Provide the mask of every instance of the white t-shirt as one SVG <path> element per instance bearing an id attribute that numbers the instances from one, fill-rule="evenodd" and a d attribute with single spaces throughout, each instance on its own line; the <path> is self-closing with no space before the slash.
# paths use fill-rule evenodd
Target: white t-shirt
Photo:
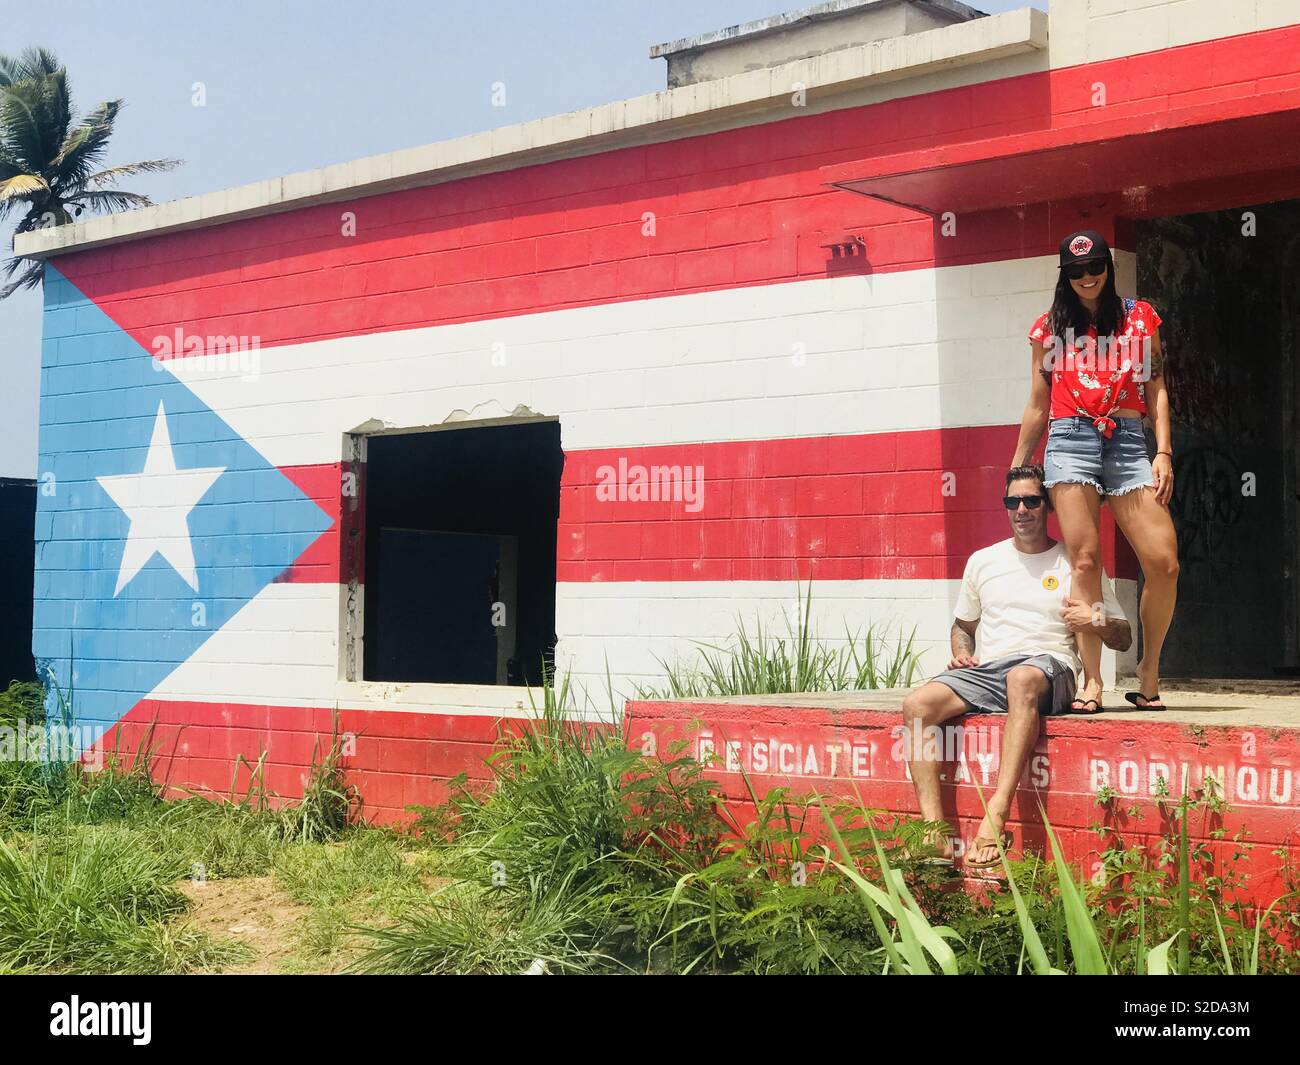
<path id="1" fill-rule="evenodd" d="M 1060 615 L 1072 584 L 1071 566 L 1062 542 L 1038 554 L 1019 552 L 1011 538 L 972 553 L 965 568 L 955 612 L 960 621 L 977 622 L 977 656 L 982 663 L 1013 655 L 1052 654 L 1077 672 L 1081 669 L 1074 636 Z M 1125 617 L 1109 577 L 1102 573 L 1102 598 L 1106 619 Z"/>

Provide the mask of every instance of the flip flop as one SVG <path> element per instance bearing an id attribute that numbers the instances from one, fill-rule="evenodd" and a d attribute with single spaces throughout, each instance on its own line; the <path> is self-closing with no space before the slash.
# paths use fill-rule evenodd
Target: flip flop
<path id="1" fill-rule="evenodd" d="M 1074 714 L 1091 715 L 1105 713 L 1105 707 L 1096 699 L 1090 699 L 1084 700 L 1076 699 L 1071 702 L 1071 708 L 1070 712 Z M 1090 704 L 1095 709 L 1087 709 Z"/>
<path id="2" fill-rule="evenodd" d="M 992 847 L 996 849 L 992 859 L 984 862 L 965 860 L 963 864 L 967 868 L 977 870 L 991 869 L 1001 865 L 1001 852 L 996 850 L 998 840 L 990 838 L 977 836 L 972 840 L 967 853 L 972 853 L 985 847 Z M 1013 843 L 1013 836 L 1011 832 L 1005 831 L 1001 834 L 1002 851 L 1008 851 Z"/>
<path id="3" fill-rule="evenodd" d="M 1139 710 L 1157 712 L 1166 710 L 1159 693 L 1148 696 L 1139 691 L 1130 691 L 1125 693 L 1124 698 Z M 1138 699 L 1145 700 L 1140 705 Z M 1161 705 L 1151 705 L 1157 702 Z"/>

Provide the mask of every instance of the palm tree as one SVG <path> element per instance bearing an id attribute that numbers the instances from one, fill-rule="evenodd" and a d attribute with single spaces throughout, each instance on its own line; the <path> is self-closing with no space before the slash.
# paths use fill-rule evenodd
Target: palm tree
<path id="1" fill-rule="evenodd" d="M 171 170 L 180 160 L 160 159 L 100 169 L 123 100 L 104 101 L 77 123 L 66 72 L 49 50 L 34 47 L 15 57 L 0 55 L 0 220 L 20 211 L 14 233 L 71 223 L 86 211 L 120 211 L 151 205 L 149 197 L 113 187 L 121 177 Z M 0 287 L 0 300 L 21 288 L 33 288 L 43 282 L 43 264 L 10 257 L 5 263 L 0 277 L 16 279 Z"/>

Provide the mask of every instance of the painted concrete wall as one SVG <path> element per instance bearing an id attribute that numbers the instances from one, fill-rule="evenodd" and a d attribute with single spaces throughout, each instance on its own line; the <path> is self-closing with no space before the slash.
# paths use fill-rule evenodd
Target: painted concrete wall
<path id="1" fill-rule="evenodd" d="M 1296 889 L 1297 825 L 1300 820 L 1300 729 L 1263 730 L 1169 722 L 1148 714 L 1144 720 L 1115 721 L 1071 716 L 1048 718 L 1014 795 L 1006 827 L 1015 840 L 1010 850 L 1049 852 L 1040 805 L 1066 856 L 1091 877 L 1102 871 L 1104 850 L 1145 853 L 1153 868 L 1176 842 L 1178 825 L 1173 812 L 1182 793 L 1216 795 L 1224 804 L 1191 809 L 1187 831 L 1197 853 L 1193 876 L 1228 875 L 1224 892 L 1248 904 L 1266 906 Z M 919 815 L 907 765 L 907 735 L 896 712 L 786 705 L 776 697 L 742 704 L 646 701 L 628 704 L 630 735 L 648 756 L 675 757 L 677 750 L 710 766 L 734 816 L 753 815 L 752 796 L 781 786 L 794 795 L 820 795 L 831 810 L 844 801 L 852 807 Z M 955 725 L 917 740 L 940 761 L 942 810 L 962 842 L 974 838 L 984 814 L 980 789 L 986 800 L 999 781 L 1002 722 L 995 716 L 968 715 Z"/>
<path id="2" fill-rule="evenodd" d="M 1294 0 L 1051 0 L 1048 10 L 1052 68 L 1068 67 L 1294 25 L 1300 17 Z"/>
<path id="3" fill-rule="evenodd" d="M 47 288 L 41 454 L 60 487 L 38 513 L 36 652 L 100 727 L 163 718 L 179 778 L 226 790 L 231 756 L 269 748 L 278 791 L 296 788 L 310 732 L 332 706 L 379 745 L 354 767 L 368 776 L 372 809 L 393 817 L 489 743 L 496 718 L 526 714 L 527 696 L 511 689 L 377 684 L 348 679 L 340 641 L 350 593 L 344 579 L 346 434 L 543 414 L 559 418 L 566 463 L 561 492 L 557 622 L 560 662 L 603 690 L 606 659 L 619 687 L 651 677 L 656 661 L 733 631 L 736 611 L 788 615 L 798 579 L 816 581 L 821 627 L 829 634 L 879 621 L 916 628 L 930 671 L 942 665 L 957 580 L 968 552 L 1007 534 L 998 500 L 1027 386 L 1025 331 L 1049 301 L 1056 240 L 1085 221 L 1115 235 L 1115 213 L 1088 203 L 1047 204 L 962 216 L 952 236 L 908 209 L 824 187 L 819 168 L 831 163 L 1100 119 L 1087 100 L 1098 76 L 1112 83 L 1111 105 L 1140 120 L 1181 94 L 1249 91 L 1300 77 L 1299 30 L 1215 44 L 1211 64 L 1178 50 L 908 95 L 850 107 L 61 255 Z M 130 521 L 99 478 L 129 476 L 171 453 L 178 469 L 221 470 L 190 513 L 194 581 L 158 554 L 121 585 Z M 618 459 L 705 467 L 704 507 L 596 500 L 597 469 Z M 831 262 L 824 242 L 848 230 L 865 238 L 869 270 Z M 407 756 L 386 741 L 422 739 L 465 745 Z M 1107 564 L 1123 578 L 1135 576 L 1131 558 L 1108 537 Z M 1133 247 L 1118 234 L 1121 289 L 1132 292 Z M 243 352 L 213 351 L 208 337 L 241 340 Z M 956 495 L 941 492 L 945 473 L 955 474 Z"/>

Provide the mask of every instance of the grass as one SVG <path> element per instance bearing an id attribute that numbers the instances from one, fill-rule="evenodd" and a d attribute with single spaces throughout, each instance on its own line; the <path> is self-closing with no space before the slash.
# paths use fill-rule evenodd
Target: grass
<path id="1" fill-rule="evenodd" d="M 1010 974 L 1031 973 L 1296 972 L 1300 967 L 1291 945 L 1300 931 L 1294 898 L 1283 900 L 1253 924 L 1223 924 L 1225 879 L 1209 875 L 1180 884 L 1159 861 L 1133 858 L 1101 884 L 1082 884 L 1044 816 L 1051 854 L 1015 862 L 1002 855 L 1008 885 L 984 901 L 947 889 L 942 872 L 923 864 L 928 826 L 855 804 L 826 802 L 775 792 L 748 795 L 756 815 L 742 818 L 695 762 L 670 750 L 663 761 L 643 758 L 616 733 L 595 731 L 565 719 L 563 684 L 546 701 L 534 729 L 501 742 L 490 788 L 463 789 L 448 809 L 432 819 L 449 883 L 387 925 L 366 932 L 371 946 L 353 967 L 381 973 L 517 972 L 540 966 L 551 972 Z M 1178 868 L 1190 866 L 1185 830 L 1171 841 Z M 809 849 L 812 826 L 821 825 L 826 844 Z M 1186 965 L 1175 948 L 1186 943 Z"/>
<path id="2" fill-rule="evenodd" d="M 424 893 L 420 870 L 398 856 L 412 845 L 388 832 L 355 827 L 360 804 L 355 791 L 344 783 L 337 729 L 321 742 L 301 801 L 282 803 L 264 789 L 257 772 L 245 794 L 216 801 L 195 797 L 165 803 L 149 772 L 149 757 L 108 756 L 102 769 L 92 773 L 76 762 L 0 762 L 0 972 L 125 973 L 181 973 L 216 970 L 248 960 L 248 951 L 236 942 L 214 938 L 186 922 L 190 902 L 182 886 L 185 880 L 224 880 L 271 875 L 288 897 L 312 900 L 313 929 L 303 929 L 298 964 L 303 969 L 330 967 L 347 944 L 345 928 L 361 917 L 383 917 L 386 903 Z M 0 710 L 11 721 L 42 722 L 43 697 L 17 685 L 0 695 Z"/>
<path id="3" fill-rule="evenodd" d="M 852 632 L 846 625 L 844 638 L 837 648 L 820 637 L 812 621 L 812 585 L 797 595 L 799 611 L 793 624 L 787 616 L 785 636 L 776 635 L 758 619 L 751 628 L 737 616 L 735 636 L 723 644 L 697 643 L 695 660 L 657 661 L 667 680 L 661 685 L 638 685 L 636 698 L 702 698 L 740 695 L 910 687 L 920 669 L 920 656 L 914 646 L 915 629 L 905 636 L 900 632 L 891 638 L 888 628 L 874 623 Z"/>
<path id="4" fill-rule="evenodd" d="M 84 826 L 80 832 L 34 840 L 22 848 L 0 840 L 0 972 L 57 971 L 67 973 L 178 973 L 240 960 L 238 948 L 214 942 L 202 933 L 173 926 L 168 920 L 183 912 L 187 902 L 176 884 L 183 870 L 175 857 L 134 846 L 133 832 L 116 826 Z"/>
<path id="5" fill-rule="evenodd" d="M 1188 821 L 1199 810 L 1222 811 L 1213 794 L 1171 799 L 1165 853 L 1152 861 L 1105 826 L 1102 883 L 1082 883 L 1044 816 L 1050 855 L 1002 862 L 1007 886 L 980 900 L 954 889 L 941 870 L 925 864 L 929 826 L 854 803 L 750 789 L 743 807 L 728 797 L 681 743 L 647 759 L 617 728 L 574 719 L 574 696 L 564 680 L 545 686 L 531 726 L 502 733 L 490 762 L 490 782 L 460 780 L 448 805 L 424 812 L 412 833 L 365 826 L 361 798 L 345 781 L 338 732 L 321 740 L 303 799 L 284 804 L 266 790 L 259 761 L 243 794 L 163 802 L 144 759 L 109 758 L 99 773 L 63 764 L 0 764 L 0 972 L 202 973 L 257 963 L 226 921 L 208 933 L 192 923 L 187 879 L 257 883 L 263 906 L 268 884 L 293 922 L 273 965 L 284 972 L 813 974 L 1296 973 L 1300 916 L 1292 894 L 1258 915 L 1230 901 L 1241 879 L 1189 841 Z M 0 704 L 39 714 L 28 692 Z"/>

